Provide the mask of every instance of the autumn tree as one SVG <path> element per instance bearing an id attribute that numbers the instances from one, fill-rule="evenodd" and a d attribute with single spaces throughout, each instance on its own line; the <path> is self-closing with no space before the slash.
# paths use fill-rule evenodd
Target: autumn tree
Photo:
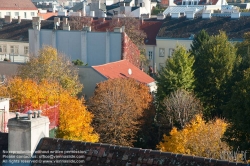
<path id="1" fill-rule="evenodd" d="M 250 88 L 250 68 L 248 68 L 244 73 L 243 79 L 237 83 L 236 84 L 233 89 L 233 94 L 230 100 L 224 109 L 225 109 L 224 114 L 228 120 L 229 121 L 229 125 L 226 131 L 224 136 L 224 140 L 232 147 L 236 150 L 250 150 L 250 130 L 249 132 L 250 126 L 250 92 L 249 94 Z"/>
<path id="2" fill-rule="evenodd" d="M 142 30 L 140 29 L 141 25 L 141 24 L 140 20 L 133 17 L 122 17 L 124 18 L 112 19 L 112 20 L 110 24 L 110 28 L 108 29 L 112 30 L 115 27 L 120 27 L 124 26 L 125 30 L 125 32 L 132 41 L 133 43 L 137 45 L 138 48 L 140 48 L 140 50 L 144 50 L 144 40 L 146 37 L 146 33 Z"/>
<path id="3" fill-rule="evenodd" d="M 178 130 L 174 127 L 171 131 L 169 136 L 165 135 L 163 139 L 157 147 L 162 151 L 172 152 L 175 153 L 186 154 L 204 157 L 210 158 L 221 159 L 222 150 L 224 151 L 228 151 L 230 150 L 226 143 L 221 141 L 222 136 L 226 129 L 227 125 L 222 119 L 218 119 L 205 123 L 201 115 L 196 115 L 194 119 L 181 130 Z"/>
<path id="4" fill-rule="evenodd" d="M 82 99 L 79 100 L 61 87 L 61 85 L 56 82 L 50 81 L 44 79 L 39 82 L 37 82 L 31 79 L 12 78 L 8 80 L 7 84 L 4 86 L 0 86 L 0 96 L 10 97 L 13 100 L 10 100 L 10 109 L 15 111 L 24 112 L 30 110 L 38 110 L 42 109 L 42 115 L 49 117 L 50 121 L 53 125 L 58 126 L 58 130 L 57 137 L 74 140 L 79 140 L 93 142 L 98 142 L 98 135 L 93 132 L 93 127 L 91 127 L 91 123 L 93 116 L 90 112 L 89 113 L 84 105 L 84 100 Z M 58 110 L 50 109 L 50 107 L 54 107 L 57 105 Z"/>
<path id="5" fill-rule="evenodd" d="M 94 96 L 89 100 L 88 105 L 89 110 L 95 115 L 93 121 L 93 125 L 95 129 L 100 135 L 100 142 L 115 144 L 126 146 L 132 146 L 135 141 L 135 134 L 140 130 L 140 126 L 144 124 L 147 118 L 143 118 L 149 109 L 150 105 L 152 101 L 152 97 L 149 93 L 149 88 L 145 85 L 136 81 L 136 80 L 129 78 L 119 78 L 115 79 L 110 79 L 98 84 L 95 91 Z"/>
<path id="6" fill-rule="evenodd" d="M 189 54 L 183 46 L 177 46 L 174 52 L 173 53 L 172 57 L 167 59 L 164 67 L 159 71 L 158 76 L 156 79 L 157 81 L 157 89 L 156 98 L 157 102 L 159 105 L 159 107 L 162 107 L 161 104 L 164 98 L 170 94 L 170 93 L 175 91 L 179 89 L 183 89 L 187 91 L 192 91 L 194 87 L 194 80 L 195 82 L 194 76 L 194 72 L 192 68 L 194 61 L 194 57 Z"/>
<path id="7" fill-rule="evenodd" d="M 228 98 L 230 91 L 230 87 L 227 83 L 231 83 L 230 80 L 232 76 L 232 72 L 234 68 L 236 59 L 236 51 L 233 44 L 229 42 L 227 36 L 225 32 L 221 32 L 217 35 L 211 36 L 207 40 L 207 36 L 203 33 L 204 39 L 199 39 L 202 41 L 197 44 L 193 43 L 196 49 L 191 51 L 193 55 L 194 53 L 195 62 L 193 66 L 195 78 L 196 79 L 195 86 L 195 91 L 198 96 L 204 104 L 204 114 L 208 119 L 215 116 L 222 116 L 222 111 L 221 106 L 224 105 Z"/>
<path id="8" fill-rule="evenodd" d="M 181 89 L 177 89 L 179 90 L 173 92 L 163 100 L 163 108 L 162 112 L 159 113 L 158 118 L 158 123 L 164 124 L 171 127 L 175 126 L 179 129 L 183 129 L 194 117 L 197 113 L 198 114 L 202 112 L 202 106 L 200 102 L 195 96 L 193 92 L 189 92 Z"/>
<path id="9" fill-rule="evenodd" d="M 39 49 L 38 55 L 35 55 L 31 56 L 29 61 L 25 64 L 20 66 L 17 71 L 18 71 L 18 76 L 24 79 L 29 78 L 35 80 L 39 82 L 45 79 L 46 80 L 53 80 L 58 81 L 63 88 L 67 90 L 73 95 L 75 95 L 81 92 L 83 86 L 82 85 L 79 80 L 78 75 L 78 70 L 70 61 L 66 56 L 58 52 L 55 48 L 48 46 L 44 46 L 40 51 Z"/>
<path id="10" fill-rule="evenodd" d="M 70 16 L 69 21 L 70 28 L 73 30 L 82 30 L 84 26 L 87 26 L 92 28 L 92 22 L 90 17 L 80 16 Z"/>

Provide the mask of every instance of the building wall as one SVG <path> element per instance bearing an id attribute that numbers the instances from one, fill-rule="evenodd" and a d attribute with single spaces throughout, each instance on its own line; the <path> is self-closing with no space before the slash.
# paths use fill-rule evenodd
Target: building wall
<path id="1" fill-rule="evenodd" d="M 103 76 L 94 69 L 91 67 L 79 67 L 79 77 L 80 81 L 83 85 L 84 87 L 82 91 L 83 95 L 84 95 L 85 99 L 88 99 L 94 95 L 95 88 L 97 83 L 99 83 L 103 81 L 107 80 L 107 78 Z"/>
<path id="2" fill-rule="evenodd" d="M 72 60 L 79 59 L 88 64 L 89 66 L 105 64 L 106 63 L 121 60 L 122 54 L 121 56 L 122 50 L 121 51 L 122 39 L 122 34 L 118 32 L 98 32 L 76 31 L 51 30 L 45 29 L 40 30 L 29 29 L 29 44 L 30 52 L 35 54 L 40 49 L 45 45 L 50 45 L 58 49 L 58 51 L 63 53 L 67 56 Z"/>
<path id="3" fill-rule="evenodd" d="M 0 10 L 0 18 L 4 18 L 6 16 L 4 15 L 9 15 L 13 18 L 17 19 L 19 15 L 20 17 L 21 15 L 21 19 L 32 19 L 32 17 L 37 17 L 38 10 Z"/>
<path id="4" fill-rule="evenodd" d="M 12 61 L 10 62 L 26 62 L 28 59 L 29 53 L 30 52 L 25 52 L 25 48 L 28 51 L 29 51 L 29 43 L 26 41 L 20 41 L 20 42 L 4 40 L 0 40 L 0 61 L 3 61 L 5 57 L 6 58 L 10 60 Z M 14 54 L 12 51 L 11 46 L 14 47 Z M 17 53 L 16 51 L 15 49 L 17 49 Z M 4 48 L 5 46 L 6 50 Z"/>
<path id="5" fill-rule="evenodd" d="M 155 60 L 156 67 L 155 65 L 156 71 L 160 70 L 161 66 L 164 66 L 166 61 L 168 57 L 171 57 L 172 52 L 176 47 L 177 45 L 181 45 L 187 48 L 188 51 L 190 48 L 191 42 L 192 44 L 192 39 L 179 39 L 171 38 L 173 39 L 161 38 L 156 38 L 156 44 L 154 56 Z M 159 53 L 163 51 L 161 50 L 164 50 L 165 51 L 161 54 Z"/>

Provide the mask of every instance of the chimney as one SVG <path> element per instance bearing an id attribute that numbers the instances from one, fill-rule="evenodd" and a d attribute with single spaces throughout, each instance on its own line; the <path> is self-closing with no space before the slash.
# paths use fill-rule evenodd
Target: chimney
<path id="1" fill-rule="evenodd" d="M 21 22 L 21 16 L 18 16 L 18 24 L 22 23 Z"/>
<path id="2" fill-rule="evenodd" d="M 40 17 L 33 17 L 32 20 L 33 29 L 38 30 L 40 30 L 41 26 L 41 22 Z"/>
<path id="3" fill-rule="evenodd" d="M 11 119 L 9 119 L 8 124 L 9 131 L 8 140 L 8 150 L 10 154 L 8 155 L 25 155 L 29 157 L 33 154 L 41 138 L 45 137 L 49 137 L 49 122 L 50 124 L 48 117 L 44 117 L 44 116 L 37 117 L 35 112 L 34 117 L 32 117 L 32 110 L 29 115 L 31 115 L 30 118 L 26 116 L 24 117 L 20 117 L 20 113 L 16 113 L 16 117 Z M 21 154 L 17 153 L 21 151 Z M 12 154 L 12 153 L 16 153 L 17 154 Z"/>
<path id="4" fill-rule="evenodd" d="M 54 30 L 58 29 L 58 28 L 60 25 L 60 18 L 58 17 L 54 17 Z"/>
<path id="5" fill-rule="evenodd" d="M 5 19 L 5 23 L 11 23 L 12 21 L 12 17 L 11 16 L 7 16 L 6 14 Z"/>
<path id="6" fill-rule="evenodd" d="M 83 32 L 84 31 L 90 32 L 91 30 L 91 26 L 84 26 L 83 28 Z"/>
<path id="7" fill-rule="evenodd" d="M 63 18 L 63 26 L 67 25 L 68 23 L 68 18 Z"/>

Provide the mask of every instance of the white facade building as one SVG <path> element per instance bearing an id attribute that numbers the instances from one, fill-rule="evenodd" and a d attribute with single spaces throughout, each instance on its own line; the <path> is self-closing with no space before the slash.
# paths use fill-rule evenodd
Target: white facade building
<path id="1" fill-rule="evenodd" d="M 0 18 L 4 18 L 6 16 L 11 16 L 11 18 L 17 19 L 19 15 L 22 19 L 32 19 L 32 17 L 36 17 L 38 12 L 38 10 L 33 3 L 29 0 L 0 0 Z"/>

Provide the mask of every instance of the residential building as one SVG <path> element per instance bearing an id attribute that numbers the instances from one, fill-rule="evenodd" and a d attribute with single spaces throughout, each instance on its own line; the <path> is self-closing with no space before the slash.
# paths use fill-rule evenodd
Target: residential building
<path id="1" fill-rule="evenodd" d="M 79 73 L 80 81 L 84 86 L 83 91 L 82 91 L 86 99 L 93 96 L 96 86 L 99 83 L 105 81 L 109 79 L 120 78 L 132 78 L 140 82 L 145 84 L 149 87 L 149 91 L 152 93 L 156 92 L 157 87 L 154 79 L 142 71 L 127 60 L 122 60 L 114 62 L 113 62 L 101 65 L 88 67 L 79 67 Z"/>
<path id="2" fill-rule="evenodd" d="M 219 31 L 225 31 L 228 37 L 228 40 L 232 42 L 239 42 L 243 41 L 244 33 L 249 32 L 249 26 L 250 18 L 249 16 L 241 17 L 237 19 L 233 19 L 227 16 L 222 17 L 218 17 L 214 16 L 209 19 L 205 19 L 200 17 L 193 19 L 187 19 L 186 17 L 182 17 L 177 19 L 174 19 L 169 16 L 164 21 L 162 25 L 156 38 L 156 45 L 154 55 L 155 67 L 156 71 L 160 70 L 165 64 L 165 62 L 172 54 L 177 45 L 183 45 L 189 50 L 194 37 L 200 31 L 203 29 L 207 31 L 209 35 L 215 35 L 219 33 Z"/>
<path id="3" fill-rule="evenodd" d="M 67 56 L 72 60 L 78 59 L 86 63 L 90 66 L 94 65 L 98 65 L 117 61 L 123 59 L 128 59 L 130 62 L 139 67 L 139 57 L 140 53 L 137 47 L 129 38 L 124 31 L 124 27 L 120 28 L 115 28 L 113 32 L 92 32 L 90 27 L 84 27 L 82 31 L 77 30 L 71 31 L 68 22 L 67 18 L 64 18 L 62 23 L 60 22 L 60 18 L 56 17 L 54 19 L 54 29 L 40 29 L 41 23 L 40 18 L 33 18 L 33 29 L 29 29 L 29 49 L 30 53 L 36 54 L 44 45 L 49 45 L 55 48 L 60 52 L 65 54 Z"/>
<path id="4" fill-rule="evenodd" d="M 32 17 L 36 17 L 38 12 L 38 10 L 35 6 L 31 1 L 32 0 L 0 0 L 0 18 L 4 18 L 5 16 L 9 16 L 14 19 L 17 19 L 19 15 L 22 19 L 32 19 Z"/>

